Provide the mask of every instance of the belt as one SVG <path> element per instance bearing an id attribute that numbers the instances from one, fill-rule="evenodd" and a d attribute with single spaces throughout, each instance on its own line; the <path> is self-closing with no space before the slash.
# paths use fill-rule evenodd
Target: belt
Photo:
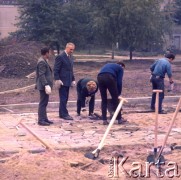
<path id="1" fill-rule="evenodd" d="M 151 75 L 157 79 L 160 79 L 158 78 L 163 79 L 165 78 L 161 76 L 158 76 L 153 74 Z"/>

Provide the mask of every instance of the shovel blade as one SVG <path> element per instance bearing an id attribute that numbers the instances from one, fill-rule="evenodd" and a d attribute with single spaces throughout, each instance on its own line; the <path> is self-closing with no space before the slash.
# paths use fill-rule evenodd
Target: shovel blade
<path id="1" fill-rule="evenodd" d="M 155 156 L 153 155 L 149 155 L 147 158 L 147 162 L 152 163 L 156 162 L 155 161 Z"/>
<path id="2" fill-rule="evenodd" d="M 160 165 L 162 164 L 165 164 L 165 159 L 163 155 L 159 155 L 161 156 L 156 160 L 158 161 L 154 163 Z"/>
<path id="3" fill-rule="evenodd" d="M 84 155 L 86 157 L 90 159 L 94 159 L 93 160 L 97 158 L 99 156 L 100 150 L 101 149 L 97 149 L 93 152 L 95 153 L 91 152 L 89 152 Z"/>
<path id="4" fill-rule="evenodd" d="M 89 152 L 83 155 L 86 157 L 86 158 L 94 160 L 96 157 L 94 156 L 96 155 L 91 152 Z"/>
<path id="5" fill-rule="evenodd" d="M 161 156 L 157 159 L 156 159 L 155 155 L 149 155 L 147 158 L 147 162 L 152 163 L 154 163 L 156 165 L 160 165 L 165 163 L 165 159 L 163 155 L 159 155 Z"/>

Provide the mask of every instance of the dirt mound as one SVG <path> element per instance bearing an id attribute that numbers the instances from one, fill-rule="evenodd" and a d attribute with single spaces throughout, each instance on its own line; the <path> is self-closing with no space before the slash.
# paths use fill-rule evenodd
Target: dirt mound
<path id="1" fill-rule="evenodd" d="M 0 55 L 1 53 L 0 60 L 0 76 L 6 78 L 22 77 L 29 74 L 30 73 L 35 70 L 36 65 L 38 57 L 40 56 L 40 50 L 43 46 L 42 44 L 38 44 L 35 42 L 23 42 L 19 43 L 15 43 L 10 45 L 5 45 L 0 47 Z"/>
<path id="2" fill-rule="evenodd" d="M 36 61 L 34 60 L 30 60 L 29 58 L 25 57 L 24 58 L 22 53 L 22 56 L 18 55 L 12 55 L 6 56 L 0 59 L 0 62 L 2 69 L 0 73 L 1 76 L 6 78 L 13 77 L 21 77 L 26 75 L 30 73 L 35 70 L 36 65 Z"/>

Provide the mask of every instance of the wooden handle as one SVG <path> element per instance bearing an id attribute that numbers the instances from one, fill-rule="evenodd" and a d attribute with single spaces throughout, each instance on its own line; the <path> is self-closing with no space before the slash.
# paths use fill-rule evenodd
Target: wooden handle
<path id="1" fill-rule="evenodd" d="M 99 147 L 91 153 L 95 154 L 98 148 L 100 151 L 101 150 L 104 144 L 104 142 L 109 132 L 117 117 L 117 116 L 121 109 L 124 102 L 129 102 L 124 98 L 122 98 L 120 97 L 121 100 L 112 118 L 109 124 L 103 137 L 101 141 L 98 146 Z"/>
<path id="2" fill-rule="evenodd" d="M 154 144 L 154 148 L 157 148 L 157 141 L 158 127 L 158 117 L 159 103 L 159 93 L 157 90 L 156 94 L 156 98 L 155 109 L 155 129 L 154 134 L 155 132 Z"/>
<path id="3" fill-rule="evenodd" d="M 158 126 L 158 118 L 159 104 L 159 93 L 163 92 L 163 90 L 155 89 L 154 88 L 153 93 L 156 93 L 156 97 L 155 110 L 155 131 L 154 129 L 155 136 L 154 141 L 155 139 L 154 144 L 154 148 L 157 148 L 157 140 Z"/>
<path id="4" fill-rule="evenodd" d="M 52 147 L 50 146 L 44 141 L 39 137 L 38 136 L 38 135 L 33 132 L 30 128 L 23 123 L 22 124 L 22 119 L 19 124 L 22 126 L 30 133 L 38 140 L 47 148 L 45 149 L 53 150 L 54 151 Z"/>
<path id="5" fill-rule="evenodd" d="M 172 128 L 175 121 L 178 113 L 180 109 L 181 105 L 181 98 L 180 98 L 175 111 L 173 117 L 172 116 L 172 121 L 171 121 L 166 135 L 161 148 L 158 154 L 157 159 L 159 158 L 162 152 L 167 141 L 167 140 Z"/>
<path id="6" fill-rule="evenodd" d="M 163 90 L 155 89 L 152 91 L 155 93 L 159 93 L 163 92 Z"/>
<path id="7" fill-rule="evenodd" d="M 120 97 L 117 98 L 121 101 L 122 100 L 127 103 L 129 102 L 125 99 L 126 98 Z"/>

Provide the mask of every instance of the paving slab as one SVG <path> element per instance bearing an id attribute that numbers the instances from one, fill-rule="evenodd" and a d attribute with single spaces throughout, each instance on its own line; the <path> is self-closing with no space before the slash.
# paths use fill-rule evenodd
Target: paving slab
<path id="1" fill-rule="evenodd" d="M 37 114 L 35 113 L 22 112 L 18 114 L 10 112 L 4 114 L 0 112 L 0 151 L 21 151 L 23 150 L 35 152 L 46 148 L 35 137 L 28 132 L 20 125 L 17 126 L 17 124 L 22 118 L 24 124 L 25 124 L 44 141 L 49 145 L 55 149 L 67 149 L 78 148 L 93 147 L 97 147 L 103 136 L 107 128 L 107 126 L 102 125 L 102 121 L 98 120 L 94 120 L 82 119 L 81 121 L 72 109 L 71 114 L 75 120 L 73 121 L 66 121 L 59 118 L 57 112 L 48 112 L 48 117 L 54 121 L 54 124 L 46 127 L 41 126 L 37 125 Z M 124 116 L 128 121 L 126 124 L 118 125 L 116 121 L 106 139 L 105 144 L 111 146 L 118 145 L 122 145 L 149 144 L 153 145 L 154 141 L 154 136 L 155 114 L 151 113 L 143 114 L 145 113 L 133 113 L 129 114 L 124 114 Z M 164 138 L 170 121 L 174 113 L 169 113 L 166 115 L 159 115 L 158 139 L 158 143 L 161 144 Z M 181 140 L 180 135 L 181 131 L 181 127 L 177 127 L 177 122 L 174 126 L 169 138 L 170 142 L 174 142 L 177 137 L 177 144 Z M 181 118 L 179 113 L 177 119 Z"/>

